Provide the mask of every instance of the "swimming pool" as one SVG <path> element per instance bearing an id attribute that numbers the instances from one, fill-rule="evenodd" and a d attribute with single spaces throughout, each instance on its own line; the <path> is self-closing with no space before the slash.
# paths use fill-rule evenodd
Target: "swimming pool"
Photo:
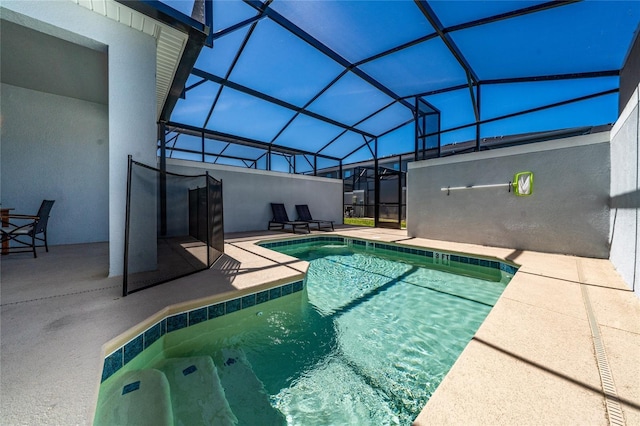
<path id="1" fill-rule="evenodd" d="M 321 241 L 280 246 L 276 250 L 311 262 L 307 277 L 308 302 L 321 318 L 331 322 L 334 341 L 330 352 L 274 397 L 275 405 L 295 424 L 409 424 L 415 418 L 482 322 L 505 287 L 509 277 L 499 270 L 466 264 L 443 266 L 427 261 L 423 255 L 391 250 L 358 244 Z M 307 407 L 319 407 L 310 412 Z M 458 274 L 449 273 L 454 268 Z"/>
<path id="2" fill-rule="evenodd" d="M 167 334 L 162 350 L 130 366 L 137 368 L 144 364 L 149 368 L 169 360 L 211 356 L 230 412 L 229 424 L 347 424 L 411 424 L 482 322 L 506 286 L 515 268 L 497 261 L 400 246 L 334 237 L 265 242 L 264 246 L 310 262 L 305 290 Z"/>

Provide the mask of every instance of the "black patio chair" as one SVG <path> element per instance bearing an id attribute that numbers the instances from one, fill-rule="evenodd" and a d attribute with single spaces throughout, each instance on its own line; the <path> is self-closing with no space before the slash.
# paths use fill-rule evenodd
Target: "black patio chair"
<path id="1" fill-rule="evenodd" d="M 284 204 L 278 203 L 271 203 L 271 207 L 273 215 L 273 219 L 269 221 L 268 230 L 277 229 L 285 230 L 285 226 L 291 226 L 293 234 L 299 228 L 305 229 L 307 233 L 310 233 L 309 223 L 302 221 L 290 221 L 287 214 Z"/>
<path id="2" fill-rule="evenodd" d="M 334 229 L 334 221 L 329 220 L 325 220 L 313 219 L 308 207 L 308 205 L 295 205 L 298 216 L 298 220 L 306 222 L 311 224 L 312 223 L 316 224 L 319 230 L 326 229 L 328 230 L 330 228 L 332 232 Z"/>
<path id="3" fill-rule="evenodd" d="M 12 214 L 7 215 L 8 222 L 3 223 L 1 229 L 2 243 L 9 242 L 14 242 L 14 246 L 7 249 L 8 253 L 33 252 L 34 258 L 37 258 L 36 247 L 44 247 L 48 253 L 47 232 L 47 225 L 51 209 L 55 201 L 53 200 L 43 200 L 43 201 L 36 215 Z M 45 243 L 37 246 L 37 241 Z M 40 233 L 43 237 L 39 237 Z"/>

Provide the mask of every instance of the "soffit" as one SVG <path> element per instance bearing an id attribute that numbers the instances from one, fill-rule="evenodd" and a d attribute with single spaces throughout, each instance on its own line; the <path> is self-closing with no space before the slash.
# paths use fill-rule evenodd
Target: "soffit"
<path id="1" fill-rule="evenodd" d="M 167 97 L 186 44 L 189 35 L 161 23 L 145 15 L 112 0 L 70 0 L 77 4 L 128 27 L 144 33 L 156 39 L 156 85 L 157 107 L 157 118 L 159 118 Z"/>

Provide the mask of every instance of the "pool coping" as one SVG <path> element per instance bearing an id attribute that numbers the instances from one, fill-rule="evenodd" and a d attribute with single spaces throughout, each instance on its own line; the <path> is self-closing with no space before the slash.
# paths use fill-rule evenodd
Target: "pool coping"
<path id="1" fill-rule="evenodd" d="M 451 250 L 443 250 L 435 248 L 398 243 L 383 242 L 365 238 L 344 236 L 339 233 L 334 233 L 330 236 L 317 235 L 280 239 L 275 240 L 271 239 L 254 243 L 260 247 L 269 248 L 298 244 L 303 244 L 307 242 L 341 242 L 347 245 L 352 244 L 367 247 L 371 245 L 374 251 L 377 249 L 400 253 L 411 254 L 433 260 L 435 265 L 446 267 L 450 266 L 450 262 L 455 262 L 494 269 L 498 269 L 512 276 L 514 276 L 520 266 L 517 263 L 491 256 L 487 256 Z"/>
<path id="2" fill-rule="evenodd" d="M 122 333 L 103 345 L 101 350 L 104 361 L 101 376 L 101 383 L 105 381 L 155 342 L 171 332 L 176 331 L 244 309 L 301 291 L 304 287 L 304 277 L 292 280 L 290 278 L 260 284 L 248 289 L 233 291 L 168 306 Z"/>

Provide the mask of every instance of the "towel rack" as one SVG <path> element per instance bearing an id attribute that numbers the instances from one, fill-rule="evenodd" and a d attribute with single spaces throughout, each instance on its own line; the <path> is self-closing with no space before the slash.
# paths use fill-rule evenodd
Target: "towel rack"
<path id="1" fill-rule="evenodd" d="M 533 192 L 533 172 L 520 172 L 515 174 L 513 180 L 507 183 L 497 184 L 473 185 L 450 187 L 443 187 L 439 190 L 446 191 L 449 196 L 451 191 L 472 189 L 493 188 L 507 187 L 509 192 L 511 192 L 511 188 L 514 187 L 514 194 L 518 196 L 530 196 Z"/>

